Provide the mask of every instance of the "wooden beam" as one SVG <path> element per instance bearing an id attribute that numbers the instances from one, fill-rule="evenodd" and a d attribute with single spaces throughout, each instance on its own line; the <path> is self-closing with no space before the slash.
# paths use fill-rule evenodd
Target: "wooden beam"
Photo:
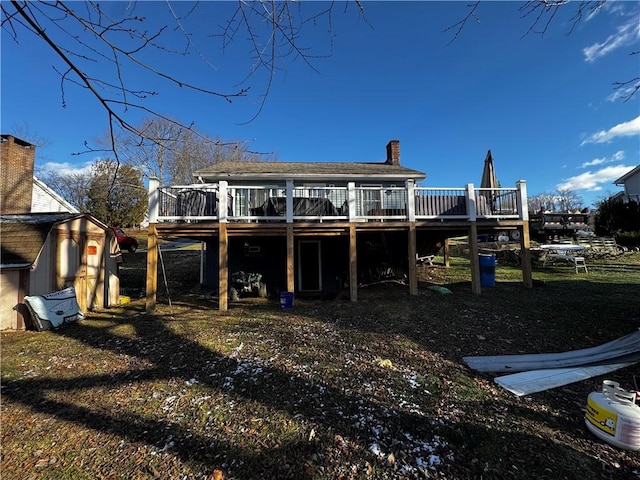
<path id="1" fill-rule="evenodd" d="M 410 295 L 418 295 L 418 289 L 417 267 L 416 262 L 417 257 L 416 236 L 416 228 L 415 221 L 409 223 L 408 238 L 408 253 L 409 267 L 408 271 L 409 279 L 409 291 Z"/>
<path id="2" fill-rule="evenodd" d="M 357 265 L 357 242 L 356 227 L 355 223 L 351 223 L 349 229 L 350 244 L 349 245 L 349 272 L 350 300 L 353 302 L 357 302 L 358 298 Z"/>
<path id="3" fill-rule="evenodd" d="M 155 223 L 150 223 L 148 227 L 147 261 L 146 294 L 145 310 L 149 315 L 155 311 L 156 303 L 157 286 L 158 248 L 158 236 Z"/>
<path id="4" fill-rule="evenodd" d="M 523 277 L 523 285 L 528 288 L 533 288 L 532 269 L 530 247 L 530 238 L 528 221 L 525 221 L 522 226 L 518 228 L 520 235 L 520 259 Z"/>
<path id="5" fill-rule="evenodd" d="M 219 287 L 218 292 L 219 302 L 219 311 L 227 311 L 228 309 L 229 286 L 228 279 L 228 246 L 227 223 L 219 223 L 219 260 L 218 264 L 219 270 Z"/>
<path id="6" fill-rule="evenodd" d="M 287 225 L 286 243 L 287 251 L 286 269 L 287 275 L 287 291 L 291 292 L 295 292 L 295 259 L 294 254 L 295 250 L 294 245 L 294 233 L 293 224 L 291 223 Z"/>
<path id="7" fill-rule="evenodd" d="M 478 253 L 477 230 L 476 222 L 471 222 L 469 230 L 469 251 L 471 270 L 472 294 L 480 294 L 481 292 L 480 271 Z"/>

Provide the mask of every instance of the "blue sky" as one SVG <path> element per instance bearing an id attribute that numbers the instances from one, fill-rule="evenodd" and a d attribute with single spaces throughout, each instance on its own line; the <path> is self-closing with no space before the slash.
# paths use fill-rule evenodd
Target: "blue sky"
<path id="1" fill-rule="evenodd" d="M 231 92 L 250 85 L 249 95 L 232 101 L 188 91 L 125 67 L 123 74 L 130 85 L 158 92 L 145 105 L 214 137 L 247 141 L 253 151 L 274 152 L 281 161 L 384 161 L 388 140 L 400 139 L 401 164 L 428 174 L 424 186 L 457 187 L 470 183 L 479 184 L 486 152 L 491 148 L 498 178 L 502 186 L 513 186 L 520 178 L 527 181 L 530 196 L 567 188 L 582 196 L 587 206 L 621 189 L 612 182 L 640 163 L 640 93 L 623 103 L 612 84 L 640 76 L 640 55 L 629 54 L 640 49 L 640 5 L 636 2 L 610 2 L 594 16 L 586 16 L 568 36 L 574 7 L 572 3 L 563 8 L 544 34 L 527 33 L 532 18 L 522 18 L 519 2 L 483 2 L 454 42 L 454 31 L 443 31 L 467 15 L 469 2 L 388 2 L 364 2 L 364 18 L 354 2 L 335 3 L 329 27 L 326 16 L 304 25 L 298 45 L 308 49 L 312 67 L 294 55 L 279 60 L 263 110 L 259 108 L 269 77 L 260 71 L 245 81 L 254 61 L 242 35 L 223 50 L 219 37 L 211 37 L 234 11 L 235 2 L 202 2 L 183 24 L 198 50 L 191 58 L 149 49 L 142 58 L 173 74 L 216 91 Z M 2 30 L 2 79 L 1 133 L 25 133 L 49 142 L 38 150 L 37 168 L 80 169 L 95 160 L 96 153 L 74 155 L 85 150 L 84 143 L 104 134 L 109 123 L 106 114 L 86 91 L 67 83 L 61 96 L 60 63 L 41 40 L 24 31 L 18 31 L 18 43 Z M 164 44 L 179 51 L 187 43 L 170 18 L 169 5 L 178 15 L 191 6 L 187 3 L 141 2 L 134 8 L 150 31 L 166 23 L 173 26 L 162 35 Z M 328 3 L 299 2 L 301 16 L 325 9 Z M 103 3 L 109 14 L 118 15 L 133 4 L 126 2 Z M 100 63 L 92 65 L 94 75 L 109 76 L 113 73 Z M 130 109 L 126 118 L 135 124 L 147 116 Z"/>

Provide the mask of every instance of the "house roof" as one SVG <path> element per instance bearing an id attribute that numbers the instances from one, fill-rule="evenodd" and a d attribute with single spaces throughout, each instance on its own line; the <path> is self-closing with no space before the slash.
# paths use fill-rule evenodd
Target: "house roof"
<path id="1" fill-rule="evenodd" d="M 66 221 L 83 216 L 83 214 L 59 213 L 39 213 L 38 214 L 0 215 L 0 265 L 4 268 L 28 268 L 36 261 L 48 235 L 54 225 Z"/>
<path id="2" fill-rule="evenodd" d="M 32 212 L 34 212 L 35 190 L 36 188 L 40 188 L 43 193 L 47 195 L 61 206 L 65 210 L 72 213 L 79 213 L 79 210 L 68 202 L 43 182 L 34 176 L 33 178 L 34 188 L 34 200 L 32 200 Z"/>
<path id="3" fill-rule="evenodd" d="M 613 182 L 616 185 L 624 185 L 627 179 L 635 175 L 635 174 L 640 172 L 640 165 L 639 165 L 634 168 Z"/>
<path id="4" fill-rule="evenodd" d="M 351 181 L 359 179 L 393 180 L 397 181 L 410 179 L 421 180 L 427 177 L 424 173 L 397 165 L 385 163 L 343 162 L 325 162 L 321 163 L 303 162 L 281 162 L 223 161 L 194 172 L 194 176 L 207 180 L 226 180 L 230 177 L 247 180 L 282 180 L 286 178 L 315 181 L 323 180 L 330 181 L 335 180 Z"/>

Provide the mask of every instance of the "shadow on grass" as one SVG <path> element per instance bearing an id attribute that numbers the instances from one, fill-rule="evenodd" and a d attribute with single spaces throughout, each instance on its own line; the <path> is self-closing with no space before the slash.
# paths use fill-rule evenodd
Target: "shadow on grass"
<path id="1" fill-rule="evenodd" d="M 322 477 L 322 460 L 329 450 L 335 450 L 336 434 L 349 440 L 354 447 L 340 458 L 345 465 L 369 462 L 378 469 L 381 478 L 396 475 L 400 462 L 393 465 L 380 461 L 371 450 L 371 445 L 379 443 L 389 452 L 400 448 L 395 439 L 412 438 L 414 451 L 397 452 L 398 460 L 404 456 L 415 466 L 415 458 L 441 454 L 444 463 L 436 468 L 449 478 L 501 478 L 509 471 L 509 478 L 600 478 L 601 461 L 586 456 L 570 446 L 518 430 L 521 424 L 512 424 L 512 430 L 496 427 L 480 419 L 505 414 L 504 401 L 483 401 L 469 406 L 483 413 L 476 424 L 468 419 L 456 419 L 454 404 L 451 411 L 432 410 L 426 415 L 419 415 L 402 408 L 348 393 L 344 388 L 261 363 L 252 364 L 207 348 L 167 327 L 167 322 L 177 320 L 171 313 L 152 316 L 140 315 L 127 319 L 108 319 L 107 324 L 131 326 L 135 332 L 134 338 L 118 336 L 110 328 L 87 322 L 59 330 L 61 336 L 79 341 L 93 348 L 144 359 L 150 366 L 122 374 L 89 375 L 65 379 L 19 379 L 5 386 L 3 396 L 5 402 L 18 402 L 37 412 L 136 442 L 162 447 L 168 437 L 174 439 L 171 452 L 204 476 L 216 468 L 225 470 L 230 478 L 289 478 Z M 339 325 L 344 336 L 351 331 L 405 336 L 423 347 L 455 361 L 470 353 L 464 345 L 481 342 L 478 335 L 518 339 L 518 334 L 539 336 L 549 332 L 549 326 L 534 324 L 528 305 L 544 304 L 545 295 L 534 291 L 528 300 L 520 297 L 520 309 L 517 315 L 503 303 L 496 309 L 492 299 L 509 293 L 515 286 L 497 287 L 485 297 L 467 297 L 460 293 L 449 296 L 428 293 L 417 297 L 404 296 L 401 302 L 384 302 L 384 298 L 397 298 L 400 293 L 392 289 L 365 292 L 363 302 L 370 295 L 379 301 L 366 306 L 343 301 L 325 302 L 297 302 L 293 310 L 281 315 L 303 315 L 309 322 L 330 322 Z M 98 387 L 116 389 L 130 384 L 160 381 L 188 382 L 196 378 L 200 388 L 266 407 L 303 423 L 307 430 L 269 445 L 240 442 L 231 434 L 216 430 L 212 438 L 192 431 L 189 426 L 131 412 L 121 415 L 73 403 L 52 400 L 50 394 Z M 562 432 L 568 426 L 529 408 L 510 404 L 511 414 Z M 553 336 L 558 344 L 567 345 L 576 339 L 565 338 L 570 329 L 576 338 L 587 334 L 597 337 L 591 325 L 574 325 L 567 321 Z M 519 456 L 514 456 L 515 468 L 507 464 L 509 448 L 521 448 L 533 453 L 535 459 L 518 469 Z M 279 310 L 273 302 L 247 302 L 240 307 L 249 311 Z M 180 300 L 182 304 L 201 311 L 207 311 L 207 303 Z M 429 443 L 436 437 L 445 438 L 448 443 L 435 450 Z M 526 339 L 513 342 L 508 348 L 527 348 Z M 567 299 L 567 312 L 574 310 L 580 302 Z M 510 314 L 511 324 L 505 332 L 505 314 Z M 574 469 L 576 462 L 587 468 L 579 472 Z M 631 326 L 634 320 L 625 320 L 619 326 Z M 496 464 L 496 458 L 504 458 L 505 465 Z M 212 321 L 222 315 L 213 310 Z M 621 305 L 611 316 L 619 317 Z M 310 429 L 315 431 L 316 439 L 310 439 Z M 457 310 L 456 320 L 451 322 L 453 310 Z M 250 376 L 248 371 L 261 372 Z"/>

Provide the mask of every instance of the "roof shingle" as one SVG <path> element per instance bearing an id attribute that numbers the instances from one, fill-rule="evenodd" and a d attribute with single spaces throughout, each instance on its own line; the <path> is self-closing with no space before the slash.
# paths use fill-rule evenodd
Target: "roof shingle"
<path id="1" fill-rule="evenodd" d="M 382 179 L 386 178 L 393 179 L 413 179 L 420 180 L 426 177 L 424 173 L 397 165 L 393 165 L 385 163 L 343 162 L 324 162 L 320 163 L 306 162 L 264 162 L 242 161 L 223 161 L 194 172 L 194 176 L 210 180 L 226 179 L 230 177 L 238 177 L 256 179 L 264 178 L 285 177 L 304 179 L 309 178 L 330 180 L 335 179 L 364 179 L 371 178 Z"/>
<path id="2" fill-rule="evenodd" d="M 49 233 L 54 225 L 59 222 L 77 217 L 79 214 L 57 213 L 55 214 L 40 214 L 6 215 L 0 216 L 0 263 L 3 267 L 14 266 L 26 267 L 32 265 L 36 260 Z"/>

